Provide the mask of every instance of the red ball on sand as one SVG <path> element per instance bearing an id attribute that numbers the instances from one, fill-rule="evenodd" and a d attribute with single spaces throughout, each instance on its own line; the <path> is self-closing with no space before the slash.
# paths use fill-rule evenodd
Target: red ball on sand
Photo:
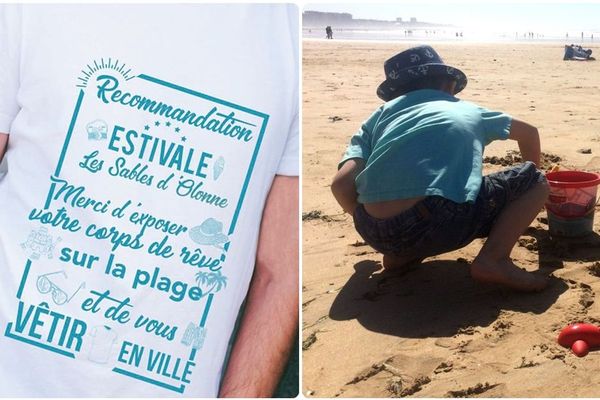
<path id="1" fill-rule="evenodd" d="M 571 348 L 574 354 L 580 357 L 587 355 L 590 349 L 600 349 L 600 328 L 594 325 L 585 323 L 575 323 L 562 329 L 557 340 L 560 345 L 567 348 Z"/>
<path id="2" fill-rule="evenodd" d="M 587 355 L 589 352 L 589 347 L 587 343 L 585 341 L 581 340 L 576 340 L 573 344 L 571 348 L 574 354 L 579 357 L 583 357 Z"/>

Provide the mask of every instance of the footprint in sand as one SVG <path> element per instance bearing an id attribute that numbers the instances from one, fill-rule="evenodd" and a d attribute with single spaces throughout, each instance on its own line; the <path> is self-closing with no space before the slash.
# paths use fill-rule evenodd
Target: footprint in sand
<path id="1" fill-rule="evenodd" d="M 475 327 L 471 326 L 469 326 L 465 327 L 459 328 L 455 336 L 454 334 L 454 337 L 457 337 L 459 335 L 475 335 L 473 334 L 480 332 Z"/>
<path id="2" fill-rule="evenodd" d="M 364 381 L 376 375 L 384 370 L 384 362 L 380 363 L 376 363 L 365 369 L 355 376 L 353 379 L 346 383 L 346 385 L 352 385 L 362 381 Z"/>
<path id="3" fill-rule="evenodd" d="M 529 368 L 534 367 L 540 365 L 538 362 L 535 362 L 531 360 L 527 361 L 525 357 L 521 357 L 521 362 L 519 366 L 515 367 L 515 369 Z"/>
<path id="4" fill-rule="evenodd" d="M 427 376 L 420 376 L 415 379 L 413 384 L 405 388 L 404 388 L 402 384 L 398 384 L 399 379 L 394 379 L 389 383 L 387 388 L 390 393 L 395 397 L 406 397 L 414 394 L 422 390 L 423 386 L 431 382 L 431 379 Z"/>
<path id="5" fill-rule="evenodd" d="M 465 389 L 454 391 L 448 391 L 445 397 L 470 397 L 474 395 L 478 395 L 486 392 L 500 385 L 498 384 L 490 384 L 487 382 L 483 383 L 479 383 L 472 387 Z"/>
<path id="6" fill-rule="evenodd" d="M 553 360 L 558 359 L 564 363 L 567 353 L 565 349 L 556 345 L 549 346 L 548 344 L 543 343 L 532 346 L 532 350 L 539 349 L 537 355 L 542 355 L 548 359 Z"/>
<path id="7" fill-rule="evenodd" d="M 304 351 L 309 349 L 317 340 L 317 335 L 316 335 L 318 331 L 314 331 L 316 332 L 312 332 L 303 342 L 302 345 L 302 350 Z"/>
<path id="8" fill-rule="evenodd" d="M 595 293 L 593 291 L 590 285 L 588 285 L 584 283 L 579 283 L 579 287 L 580 287 L 582 292 L 580 296 L 579 303 L 583 307 L 585 312 L 587 312 L 587 310 L 594 302 Z"/>
<path id="9" fill-rule="evenodd" d="M 520 247 L 524 247 L 528 250 L 532 251 L 533 252 L 537 252 L 538 250 L 538 243 L 536 239 L 531 237 L 529 238 L 519 238 L 518 240 L 518 244 Z"/>
<path id="10" fill-rule="evenodd" d="M 452 371 L 453 369 L 453 363 L 449 361 L 447 362 L 443 362 L 434 370 L 434 374 L 446 373 Z"/>
<path id="11" fill-rule="evenodd" d="M 598 277 L 600 277 L 600 262 L 594 262 L 593 264 L 587 267 L 588 273 L 593 276 Z"/>
<path id="12" fill-rule="evenodd" d="M 302 221 L 320 220 L 326 222 L 338 222 L 343 220 L 341 219 L 337 219 L 332 215 L 325 215 L 322 211 L 318 210 L 310 210 L 312 211 L 302 213 Z"/>
<path id="13" fill-rule="evenodd" d="M 500 319 L 495 322 L 492 327 L 492 333 L 487 333 L 483 336 L 487 339 L 492 339 L 498 340 L 502 338 L 508 334 L 513 324 L 511 321 Z"/>
<path id="14" fill-rule="evenodd" d="M 514 325 L 511 321 L 499 320 L 493 326 L 493 330 L 497 332 L 501 332 L 504 334 L 508 333 L 509 329 Z"/>
<path id="15" fill-rule="evenodd" d="M 578 298 L 577 303 L 570 303 L 570 304 L 563 313 L 564 320 L 561 328 L 567 324 L 580 321 L 584 318 L 589 321 L 588 310 L 595 302 L 595 293 L 590 285 L 570 279 L 560 278 L 563 281 L 568 285 L 574 296 Z"/>

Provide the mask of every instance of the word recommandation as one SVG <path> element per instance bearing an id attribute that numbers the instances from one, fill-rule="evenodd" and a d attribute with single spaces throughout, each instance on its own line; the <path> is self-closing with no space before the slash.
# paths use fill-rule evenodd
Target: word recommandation
<path id="1" fill-rule="evenodd" d="M 97 97 L 107 104 L 111 102 L 116 103 L 146 111 L 152 114 L 163 116 L 179 122 L 207 130 L 242 141 L 248 142 L 253 139 L 253 130 L 241 124 L 253 126 L 252 124 L 236 118 L 233 111 L 226 115 L 219 113 L 217 107 L 213 107 L 207 114 L 200 114 L 145 97 L 118 89 L 119 85 L 119 80 L 110 75 L 101 75 L 97 77 L 98 85 Z"/>

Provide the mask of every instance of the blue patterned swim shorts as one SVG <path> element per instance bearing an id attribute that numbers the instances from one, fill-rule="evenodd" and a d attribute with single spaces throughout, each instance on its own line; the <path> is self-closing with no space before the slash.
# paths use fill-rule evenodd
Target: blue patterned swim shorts
<path id="1" fill-rule="evenodd" d="M 544 174 L 529 161 L 498 172 L 484 176 L 478 197 L 474 203 L 457 203 L 439 196 L 429 196 L 401 214 L 385 219 L 378 219 L 369 215 L 360 204 L 354 214 L 355 228 L 367 243 L 380 253 L 412 258 L 422 258 L 444 253 L 464 247 L 476 238 L 487 237 L 498 216 L 507 205 L 529 190 L 535 185 L 546 181 Z"/>

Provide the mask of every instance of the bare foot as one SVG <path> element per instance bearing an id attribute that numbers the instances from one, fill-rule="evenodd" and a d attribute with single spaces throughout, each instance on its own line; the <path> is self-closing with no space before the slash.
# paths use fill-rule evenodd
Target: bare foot
<path id="1" fill-rule="evenodd" d="M 526 292 L 541 291 L 547 286 L 548 280 L 545 278 L 526 271 L 518 267 L 509 258 L 500 262 L 488 262 L 480 257 L 477 257 L 471 265 L 470 272 L 473 279 L 480 282 L 500 284 L 513 289 Z"/>
<path id="2" fill-rule="evenodd" d="M 414 266 L 422 262 L 424 258 L 413 258 L 401 257 L 388 254 L 383 254 L 383 266 L 386 271 L 398 271 L 407 272 Z"/>

